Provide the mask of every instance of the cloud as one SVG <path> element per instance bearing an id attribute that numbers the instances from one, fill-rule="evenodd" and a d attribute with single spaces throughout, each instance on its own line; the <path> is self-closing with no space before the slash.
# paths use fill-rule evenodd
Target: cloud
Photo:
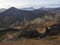
<path id="1" fill-rule="evenodd" d="M 0 8 L 4 8 L 13 7 L 11 6 L 15 7 L 19 7 L 19 8 L 32 6 L 35 7 L 38 6 L 37 7 L 41 6 L 39 7 L 46 7 L 51 6 L 49 7 L 56 6 L 60 6 L 60 0 L 7 0 L 3 1 L 5 0 L 0 0 Z M 36 6 L 35 6 L 35 5 L 36 5 Z"/>

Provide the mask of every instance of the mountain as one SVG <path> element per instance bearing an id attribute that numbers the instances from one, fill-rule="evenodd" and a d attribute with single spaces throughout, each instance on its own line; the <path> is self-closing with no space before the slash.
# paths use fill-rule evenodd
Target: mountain
<path id="1" fill-rule="evenodd" d="M 27 7 L 29 8 L 22 8 L 22 10 L 24 10 L 31 11 L 36 9 L 32 7 L 31 7 Z"/>
<path id="2" fill-rule="evenodd" d="M 3 8 L 1 10 L 0 8 L 0 13 L 5 11 L 7 9 Z"/>
<path id="3" fill-rule="evenodd" d="M 21 10 L 14 7 L 12 7 L 10 8 L 5 11 L 1 13 L 0 14 L 0 18 L 2 18 L 8 16 L 12 17 L 16 20 L 21 20 L 28 19 L 29 20 L 40 17 L 41 16 L 42 16 L 40 11 L 40 13 L 38 16 L 37 11 L 35 14 L 34 10 L 32 11 Z M 42 14 L 44 13 L 43 11 Z"/>
<path id="4" fill-rule="evenodd" d="M 60 13 L 58 13 L 60 10 L 60 8 L 43 8 L 35 9 L 31 11 L 24 10 L 18 9 L 14 7 L 12 7 L 0 13 L 0 29 L 2 27 L 6 28 L 14 26 L 20 26 L 22 24 L 28 23 L 26 24 L 31 23 L 29 22 L 39 18 L 44 18 L 46 15 L 46 19 L 50 17 L 49 16 L 53 17 L 58 14 Z"/>
<path id="5" fill-rule="evenodd" d="M 22 19 L 26 18 L 26 19 L 30 18 L 28 19 L 34 19 L 35 18 L 35 14 L 31 11 L 20 10 L 16 8 L 12 7 L 7 10 L 1 13 L 0 12 L 0 16 L 4 17 L 5 16 L 11 16 L 17 19 L 17 18 L 22 20 Z"/>
<path id="6" fill-rule="evenodd" d="M 59 30 L 60 29 L 59 27 L 60 27 L 60 8 L 39 8 L 39 9 L 34 9 L 34 10 L 31 10 L 31 8 L 30 9 L 26 9 L 26 10 L 18 9 L 14 7 L 12 7 L 0 13 L 0 41 L 6 41 L 6 40 L 9 41 L 10 40 L 11 41 L 11 40 L 17 40 L 17 39 L 20 39 L 22 37 L 24 38 L 25 37 L 26 38 L 27 37 L 27 38 L 36 38 L 36 37 L 40 37 L 41 39 L 43 37 L 49 36 L 49 39 L 51 35 L 56 35 L 56 34 L 60 34 L 60 30 Z M 57 23 L 58 21 L 59 23 Z M 31 11 L 30 10 L 31 10 Z M 59 15 L 59 16 L 58 15 Z"/>
<path id="7" fill-rule="evenodd" d="M 0 25 L 4 25 L 0 27 L 7 27 L 12 24 L 17 24 L 15 23 L 19 22 L 18 24 L 18 26 L 20 22 L 23 22 L 25 18 L 27 20 L 32 20 L 39 17 L 38 15 L 37 15 L 32 11 L 21 10 L 14 7 L 12 7 L 10 8 L 5 11 L 1 13 L 0 14 L 0 22 L 1 24 Z"/>
<path id="8" fill-rule="evenodd" d="M 56 8 L 45 8 L 44 7 L 34 10 L 35 14 L 36 12 L 39 13 L 43 13 L 43 12 L 48 15 L 55 16 L 56 15 L 60 15 L 60 7 Z"/>

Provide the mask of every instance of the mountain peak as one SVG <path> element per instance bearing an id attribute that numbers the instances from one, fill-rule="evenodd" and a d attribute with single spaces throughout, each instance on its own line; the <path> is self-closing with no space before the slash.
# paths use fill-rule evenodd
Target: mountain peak
<path id="1" fill-rule="evenodd" d="M 12 7 L 7 10 L 5 11 L 10 12 L 16 12 L 20 10 L 14 7 Z"/>
<path id="2" fill-rule="evenodd" d="M 12 8 L 8 8 L 11 9 L 18 9 L 14 7 L 10 7 Z"/>

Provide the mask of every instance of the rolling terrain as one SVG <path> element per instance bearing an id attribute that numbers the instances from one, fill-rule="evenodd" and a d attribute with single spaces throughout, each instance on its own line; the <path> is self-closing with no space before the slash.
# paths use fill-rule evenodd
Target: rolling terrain
<path id="1" fill-rule="evenodd" d="M 0 13 L 0 45 L 60 45 L 59 41 L 60 43 L 60 8 L 42 8 L 31 10 L 32 11 L 26 10 L 18 9 L 14 7 L 10 7 L 12 8 L 7 9 L 4 11 Z"/>

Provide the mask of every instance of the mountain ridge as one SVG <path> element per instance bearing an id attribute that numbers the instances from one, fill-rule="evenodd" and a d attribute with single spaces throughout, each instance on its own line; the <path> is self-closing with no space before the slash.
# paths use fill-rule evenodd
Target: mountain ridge
<path id="1" fill-rule="evenodd" d="M 29 11 L 18 9 L 14 7 L 12 7 L 10 8 L 5 11 L 1 13 L 0 14 L 0 27 L 8 27 L 12 24 L 16 25 L 20 25 L 21 21 L 23 23 L 27 21 L 27 22 L 30 21 L 31 21 L 38 18 L 45 18 L 43 17 L 48 16 L 55 17 L 55 15 L 59 16 L 57 15 L 59 11 L 58 8 L 52 9 L 54 10 L 50 9 L 45 10 L 42 8 L 41 10 L 40 8 L 38 9 L 32 10 L 34 11 Z M 59 9 L 60 9 L 60 8 L 59 7 Z M 56 13 L 55 14 L 55 12 L 56 12 Z"/>

